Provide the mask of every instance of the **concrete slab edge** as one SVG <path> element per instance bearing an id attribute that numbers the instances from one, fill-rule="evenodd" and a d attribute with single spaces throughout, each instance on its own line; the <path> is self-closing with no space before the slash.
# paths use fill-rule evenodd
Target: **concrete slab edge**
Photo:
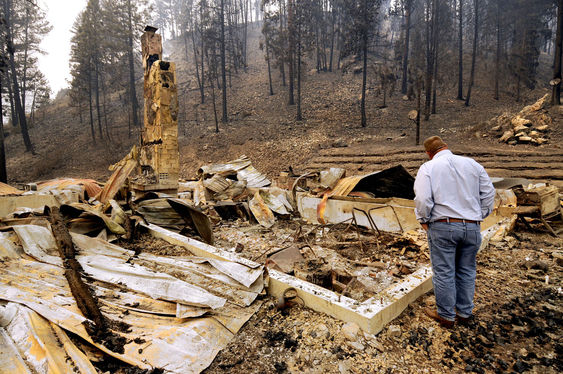
<path id="1" fill-rule="evenodd" d="M 324 313 L 343 321 L 356 323 L 366 332 L 374 334 L 382 330 L 385 325 L 396 317 L 412 302 L 432 288 L 431 279 L 431 269 L 427 265 L 407 277 L 402 281 L 386 289 L 376 296 L 363 303 L 338 294 L 311 283 L 275 270 L 269 270 L 267 281 L 268 294 L 281 299 L 288 288 L 294 288 L 306 306 L 316 311 Z M 167 242 L 187 248 L 198 256 L 228 260 L 255 267 L 260 265 L 235 254 L 175 233 L 171 231 L 152 224 L 142 224 L 150 234 Z"/>

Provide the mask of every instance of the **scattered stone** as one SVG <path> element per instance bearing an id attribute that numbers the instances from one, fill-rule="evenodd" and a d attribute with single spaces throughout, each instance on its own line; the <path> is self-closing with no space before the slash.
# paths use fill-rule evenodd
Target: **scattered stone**
<path id="1" fill-rule="evenodd" d="M 528 130 L 528 127 L 523 125 L 521 125 L 514 128 L 515 133 L 516 132 L 519 132 Z"/>
<path id="2" fill-rule="evenodd" d="M 507 141 L 514 136 L 514 132 L 512 130 L 508 130 L 506 131 L 505 131 L 499 140 L 502 142 L 506 142 Z"/>
<path id="3" fill-rule="evenodd" d="M 532 138 L 528 136 L 519 136 L 519 142 L 523 143 L 527 143 L 533 140 L 532 139 Z"/>
<path id="4" fill-rule="evenodd" d="M 328 337 L 329 333 L 329 331 L 328 327 L 324 324 L 321 324 L 317 326 L 316 327 L 311 333 L 311 337 L 314 333 L 316 336 L 317 337 Z"/>
<path id="5" fill-rule="evenodd" d="M 375 349 L 380 352 L 384 352 L 385 348 L 384 347 L 379 341 L 375 340 L 372 340 L 368 342 L 369 345 Z"/>
<path id="6" fill-rule="evenodd" d="M 356 323 L 350 322 L 343 325 L 341 330 L 341 334 L 348 340 L 352 341 L 356 341 L 358 339 L 358 335 L 360 331 L 359 327 Z"/>
<path id="7" fill-rule="evenodd" d="M 388 329 L 388 335 L 392 337 L 400 337 L 401 335 L 401 327 L 398 325 L 390 325 Z"/>
<path id="8" fill-rule="evenodd" d="M 529 126 L 531 126 L 532 122 L 528 119 L 523 118 L 517 115 L 516 117 L 512 118 L 511 123 L 514 128 L 522 127 L 526 128 Z"/>
<path id="9" fill-rule="evenodd" d="M 366 347 L 362 344 L 358 342 L 347 342 L 347 345 L 359 351 L 363 351 L 365 348 Z"/>
<path id="10" fill-rule="evenodd" d="M 543 125 L 535 127 L 536 130 L 539 131 L 543 132 L 548 130 L 549 126 L 547 125 Z"/>
<path id="11" fill-rule="evenodd" d="M 347 361 L 340 361 L 338 365 L 338 369 L 340 373 L 341 374 L 346 374 L 350 372 L 350 363 Z"/>
<path id="12" fill-rule="evenodd" d="M 337 139 L 332 143 L 332 147 L 337 148 L 341 148 L 348 147 L 348 145 L 345 141 L 341 139 Z"/>

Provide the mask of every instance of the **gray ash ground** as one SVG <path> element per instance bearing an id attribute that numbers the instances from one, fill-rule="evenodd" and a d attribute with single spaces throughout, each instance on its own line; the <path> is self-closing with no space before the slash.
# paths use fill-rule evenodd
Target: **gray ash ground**
<path id="1" fill-rule="evenodd" d="M 499 243 L 492 243 L 479 254 L 476 297 L 475 320 L 466 325 L 458 325 L 452 330 L 445 330 L 424 315 L 423 306 L 434 306 L 434 296 L 430 293 L 411 304 L 391 325 L 399 326 L 400 332 L 387 326 L 376 336 L 360 332 L 349 334 L 346 324 L 333 318 L 300 306 L 280 309 L 276 300 L 268 298 L 261 309 L 243 328 L 217 357 L 205 373 L 369 373 L 381 372 L 400 373 L 437 372 L 441 373 L 460 372 L 491 373 L 558 373 L 563 371 L 562 294 L 561 286 L 563 278 L 561 254 L 563 241 L 543 233 L 532 233 L 517 225 L 517 231 Z"/>

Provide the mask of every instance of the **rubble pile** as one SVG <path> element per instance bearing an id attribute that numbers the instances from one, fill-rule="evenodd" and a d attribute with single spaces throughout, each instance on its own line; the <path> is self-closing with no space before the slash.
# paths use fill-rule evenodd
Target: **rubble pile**
<path id="1" fill-rule="evenodd" d="M 489 133 L 493 136 L 499 138 L 499 141 L 510 145 L 523 144 L 543 145 L 549 142 L 549 135 L 553 120 L 546 108 L 546 102 L 549 95 L 546 94 L 534 104 L 524 107 L 521 111 L 516 114 L 506 113 L 493 118 L 486 123 Z"/>
<path id="2" fill-rule="evenodd" d="M 67 331 L 82 339 L 80 343 L 68 344 L 48 357 L 73 357 L 67 362 L 47 362 L 63 371 L 76 370 L 90 372 L 109 356 L 142 369 L 163 369 L 167 372 L 199 372 L 208 366 L 217 354 L 260 307 L 263 289 L 289 307 L 296 305 L 316 308 L 337 318 L 326 306 L 337 303 L 373 333 L 378 332 L 397 315 L 379 315 L 390 308 L 399 314 L 407 304 L 395 305 L 396 300 L 423 294 L 431 288 L 431 275 L 424 234 L 414 216 L 413 178 L 401 165 L 366 175 L 346 177 L 343 169 L 334 168 L 298 176 L 291 170 L 274 183 L 254 168 L 246 156 L 223 164 L 203 165 L 194 180 L 179 182 L 178 189 L 148 189 L 138 183 L 134 171 L 139 169 L 138 152 L 134 150 L 113 167 L 114 173 L 103 187 L 91 180 L 59 180 L 35 186 L 31 184 L 27 193 L 3 185 L 0 191 L 12 212 L 0 219 L 0 320 L 6 333 L 1 337 L 14 353 L 9 364 L 15 367 L 25 361 L 33 369 L 45 364 L 45 360 L 30 359 L 37 347 L 28 347 L 16 332 L 22 330 L 30 336 L 39 334 L 37 327 L 43 324 L 39 347 L 51 346 L 49 341 L 65 341 Z M 136 245 L 148 233 L 169 243 L 150 253 L 145 250 L 152 240 Z M 495 234 L 504 217 L 500 214 L 492 219 L 488 236 Z M 73 352 L 85 350 L 93 353 L 85 358 Z M 176 252 L 170 245 L 179 243 L 185 248 Z"/>

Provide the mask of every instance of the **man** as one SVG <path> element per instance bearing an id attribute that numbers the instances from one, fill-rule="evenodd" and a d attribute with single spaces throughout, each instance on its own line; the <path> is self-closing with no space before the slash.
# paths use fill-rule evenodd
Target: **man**
<path id="1" fill-rule="evenodd" d="M 425 150 L 431 160 L 420 166 L 414 185 L 416 209 L 415 214 L 422 226 L 427 231 L 433 272 L 433 284 L 436 301 L 437 310 L 426 308 L 425 313 L 444 327 L 449 328 L 453 327 L 457 316 L 458 322 L 467 323 L 472 315 L 476 273 L 476 255 L 481 243 L 480 222 L 491 213 L 494 204 L 495 190 L 489 177 L 482 166 L 470 158 L 454 155 L 440 137 L 434 136 L 427 139 L 424 143 Z"/>

